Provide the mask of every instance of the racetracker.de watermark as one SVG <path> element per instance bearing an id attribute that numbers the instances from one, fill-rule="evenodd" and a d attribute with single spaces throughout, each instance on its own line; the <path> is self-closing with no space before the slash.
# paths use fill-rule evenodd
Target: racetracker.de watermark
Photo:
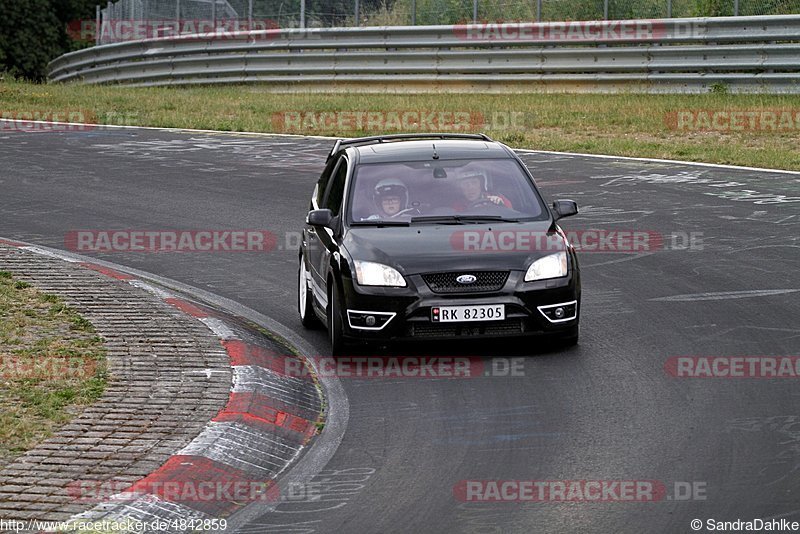
<path id="1" fill-rule="evenodd" d="M 156 495 L 166 500 L 176 502 L 274 502 L 281 499 L 279 487 L 272 481 L 246 480 L 150 480 L 146 478 L 133 485 L 129 482 L 118 480 L 82 480 L 71 482 L 67 485 L 67 493 L 75 503 L 95 503 L 121 501 L 132 501 L 149 494 Z"/>
<path id="2" fill-rule="evenodd" d="M 483 130 L 509 130 L 522 131 L 533 126 L 533 115 L 527 112 L 517 111 L 495 111 L 487 113 L 463 110 L 449 111 L 435 111 L 415 109 L 383 111 L 375 110 L 310 111 L 296 110 L 289 110 L 272 113 L 272 125 L 274 130 L 281 133 L 296 133 L 332 131 L 365 130 L 397 132 L 459 132 L 466 133 Z"/>
<path id="3" fill-rule="evenodd" d="M 0 111 L 0 132 L 5 131 L 37 132 L 42 131 L 50 131 L 54 132 L 65 131 L 91 131 L 98 127 L 97 116 L 90 112 L 79 110 L 45 111 L 41 110 L 29 110 L 25 111 Z"/>
<path id="4" fill-rule="evenodd" d="M 800 356 L 675 356 L 668 359 L 664 365 L 665 372 L 670 376 L 677 378 L 714 378 L 733 379 L 756 378 L 764 379 L 785 378 L 800 378 Z"/>
<path id="5" fill-rule="evenodd" d="M 314 364 L 314 375 L 325 377 L 368 379 L 419 378 L 425 379 L 440 378 L 515 377 L 525 376 L 524 358 L 518 357 L 509 358 L 497 357 L 493 358 L 438 356 L 365 356 L 343 357 L 312 357 Z M 286 358 L 284 374 L 296 378 L 307 378 L 313 372 L 300 360 Z"/>
<path id="6" fill-rule="evenodd" d="M 669 130 L 708 132 L 714 131 L 723 132 L 795 132 L 800 131 L 800 109 L 754 110 L 681 110 L 668 113 L 664 116 L 664 123 Z"/>
<path id="7" fill-rule="evenodd" d="M 223 40 L 227 39 L 238 40 L 246 39 L 265 40 L 275 39 L 280 36 L 281 28 L 275 20 L 269 19 L 179 19 L 107 19 L 102 22 L 99 29 L 95 20 L 75 20 L 68 23 L 67 32 L 71 39 L 78 41 L 95 41 L 99 39 L 103 43 L 165 38 L 192 35 L 212 36 L 216 40 Z M 292 38 L 297 38 L 296 31 Z M 239 32 L 249 32 L 244 35 Z"/>
<path id="8" fill-rule="evenodd" d="M 155 253 L 182 252 L 271 252 L 276 248 L 277 239 L 274 233 L 264 230 L 218 230 L 76 230 L 68 232 L 65 236 L 65 249 L 76 252 L 132 252 Z"/>
<path id="9" fill-rule="evenodd" d="M 94 520 L 81 518 L 77 515 L 76 518 L 62 521 L 48 521 L 36 519 L 21 520 L 0 518 L 0 531 L 51 533 L 52 532 L 101 533 L 122 533 L 135 534 L 149 532 L 170 532 L 174 531 L 189 532 L 224 532 L 227 528 L 227 520 L 192 517 L 174 517 L 143 520 L 128 517 L 119 521 L 104 519 Z"/>
<path id="10" fill-rule="evenodd" d="M 216 503 L 233 502 L 239 504 L 259 502 L 312 503 L 334 499 L 338 496 L 352 492 L 353 486 L 352 477 L 335 478 L 331 476 L 319 481 L 276 483 L 270 480 L 225 480 L 224 472 L 218 480 L 151 480 L 147 478 L 132 485 L 128 482 L 116 479 L 104 480 L 81 480 L 70 482 L 67 486 L 67 494 L 74 503 L 86 503 L 91 504 L 135 501 L 145 495 L 158 495 L 167 501 L 189 503 Z"/>
<path id="11" fill-rule="evenodd" d="M 99 362 L 91 358 L 79 356 L 57 355 L 36 355 L 32 357 L 25 357 L 17 355 L 8 355 L 0 354 L 0 379 L 7 380 L 54 380 L 87 379 L 95 376 Z"/>
<path id="12" fill-rule="evenodd" d="M 666 500 L 684 501 L 697 500 L 706 500 L 707 483 L 698 481 L 675 481 L 670 485 L 660 480 L 620 480 L 585 479 L 581 480 L 461 480 L 453 486 L 454 498 L 463 502 L 552 502 L 586 503 L 609 502 L 656 502 Z"/>
<path id="13" fill-rule="evenodd" d="M 12 131 L 33 133 L 42 132 L 86 132 L 105 129 L 118 125 L 139 125 L 139 112 L 124 112 L 112 111 L 97 113 L 89 111 L 79 110 L 46 111 L 38 110 L 24 110 L 22 111 L 0 111 L 0 131 Z"/>
<path id="14" fill-rule="evenodd" d="M 628 253 L 644 253 L 665 250 L 703 250 L 703 232 L 677 232 L 666 234 L 654 231 L 640 230 L 607 230 L 591 229 L 589 230 L 568 230 L 563 233 L 511 230 L 459 230 L 452 233 L 450 239 L 453 250 L 478 253 L 508 252 L 515 251 L 559 251 L 565 248 L 564 237 L 579 252 Z"/>
<path id="15" fill-rule="evenodd" d="M 457 38 L 469 41 L 533 41 L 584 42 L 611 41 L 632 42 L 662 39 L 671 33 L 677 36 L 689 37 L 698 33 L 702 26 L 691 22 L 667 24 L 664 20 L 643 20 L 595 21 L 575 21 L 540 23 L 532 23 L 528 21 L 490 21 L 460 24 L 452 29 Z"/>

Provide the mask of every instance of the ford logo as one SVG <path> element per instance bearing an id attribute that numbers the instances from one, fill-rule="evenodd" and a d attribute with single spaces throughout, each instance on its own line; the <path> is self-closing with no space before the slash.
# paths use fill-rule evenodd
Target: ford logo
<path id="1" fill-rule="evenodd" d="M 456 281 L 461 284 L 468 285 L 466 284 L 471 284 L 477 281 L 477 280 L 476 276 L 468 274 L 464 275 L 461 275 L 456 278 Z"/>

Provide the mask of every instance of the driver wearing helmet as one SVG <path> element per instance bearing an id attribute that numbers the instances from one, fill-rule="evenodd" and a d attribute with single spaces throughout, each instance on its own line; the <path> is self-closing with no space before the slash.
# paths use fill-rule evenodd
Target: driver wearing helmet
<path id="1" fill-rule="evenodd" d="M 508 198 L 501 194 L 490 194 L 487 190 L 487 185 L 488 179 L 486 173 L 481 170 L 461 170 L 457 176 L 457 181 L 461 194 L 464 196 L 456 202 L 454 206 L 455 210 L 461 212 L 477 206 L 492 204 L 505 207 L 509 209 L 513 209 L 513 205 Z"/>
<path id="2" fill-rule="evenodd" d="M 377 213 L 368 217 L 367 220 L 392 218 L 408 211 L 409 195 L 407 187 L 398 179 L 391 178 L 379 181 L 374 188 L 373 193 L 373 199 L 374 203 L 377 208 Z"/>

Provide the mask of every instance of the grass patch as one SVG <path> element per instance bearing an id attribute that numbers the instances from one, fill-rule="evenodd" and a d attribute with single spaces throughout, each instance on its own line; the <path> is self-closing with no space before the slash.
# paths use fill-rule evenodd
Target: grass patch
<path id="1" fill-rule="evenodd" d="M 102 338 L 96 335 L 91 324 L 67 306 L 56 296 L 40 292 L 25 282 L 14 280 L 10 272 L 0 271 L 0 466 L 34 446 L 80 412 L 82 408 L 99 398 L 104 390 L 107 378 L 106 356 Z"/>
<path id="2" fill-rule="evenodd" d="M 267 92 L 263 86 L 245 86 L 174 88 L 131 88 L 69 84 L 36 85 L 12 80 L 0 81 L 0 113 L 52 112 L 57 113 L 83 112 L 92 122 L 164 127 L 345 136 L 369 135 L 399 132 L 386 126 L 374 128 L 352 124 L 306 124 L 302 132 L 286 128 L 282 118 L 286 112 L 325 112 L 334 111 L 390 113 L 412 111 L 469 113 L 473 117 L 484 117 L 473 127 L 518 148 L 660 158 L 794 170 L 800 170 L 800 95 L 730 94 L 724 85 L 715 86 L 709 93 L 697 95 L 591 94 L 375 94 L 355 96 L 348 93 L 311 93 L 279 94 Z M 795 118 L 791 128 L 732 131 L 689 131 L 676 129 L 674 117 L 678 111 L 790 111 Z M 516 127 L 500 127 L 495 117 L 514 113 L 521 118 Z"/>

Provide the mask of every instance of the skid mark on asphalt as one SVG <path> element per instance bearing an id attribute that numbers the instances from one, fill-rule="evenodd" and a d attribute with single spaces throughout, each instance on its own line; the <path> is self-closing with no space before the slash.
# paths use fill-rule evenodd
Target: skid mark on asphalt
<path id="1" fill-rule="evenodd" d="M 509 514 L 506 506 L 501 506 L 507 503 L 463 503 L 459 503 L 457 506 L 456 518 L 458 531 L 464 533 L 478 533 L 482 534 L 507 532 L 515 530 L 507 524 Z M 516 525 L 523 531 L 531 531 L 531 524 L 526 525 Z M 505 524 L 504 528 L 497 527 Z"/>
<path id="2" fill-rule="evenodd" d="M 549 440 L 561 437 L 564 433 L 541 428 L 543 423 L 533 418 L 536 411 L 539 407 L 535 405 L 525 405 L 496 410 L 470 410 L 466 413 L 456 415 L 444 414 L 439 415 L 427 414 L 428 419 L 448 425 L 448 435 L 440 439 L 430 440 L 431 444 L 468 446 L 473 445 L 489 445 L 516 442 L 532 438 Z M 480 436 L 476 436 L 475 427 L 487 428 L 488 425 L 490 433 Z M 540 445 L 545 447 L 545 442 Z"/>
<path id="3" fill-rule="evenodd" d="M 738 217 L 731 215 L 718 215 L 718 218 L 730 221 L 749 221 L 763 223 L 768 223 L 780 225 L 795 218 L 798 215 L 794 214 L 786 217 L 785 213 L 773 213 L 762 210 L 752 211 L 750 215 L 743 217 Z M 788 223 L 787 226 L 790 225 L 799 224 L 800 221 L 796 220 Z"/>
<path id="4" fill-rule="evenodd" d="M 466 423 L 473 423 L 477 421 L 482 421 L 499 420 L 506 418 L 511 421 L 516 421 L 521 415 L 530 416 L 533 411 L 542 407 L 532 404 L 516 406 L 494 410 L 488 410 L 481 412 L 476 412 L 472 411 L 465 413 L 442 415 L 437 416 L 433 415 L 428 416 L 429 419 L 435 421 L 462 421 Z"/>
<path id="5" fill-rule="evenodd" d="M 764 192 L 758 189 L 742 189 L 750 184 L 744 182 L 725 179 L 718 179 L 703 177 L 709 174 L 709 170 L 692 169 L 669 174 L 652 173 L 644 171 L 632 174 L 616 175 L 593 176 L 592 178 L 602 178 L 607 180 L 600 186 L 605 188 L 638 186 L 642 184 L 649 185 L 674 185 L 690 187 L 705 195 L 736 202 L 748 202 L 758 205 L 789 204 L 800 202 L 800 196 L 794 196 L 772 192 Z M 792 181 L 777 181 L 767 182 L 759 175 L 750 181 L 773 190 L 778 189 L 793 190 Z"/>
<path id="6" fill-rule="evenodd" d="M 594 217 L 617 216 L 631 214 L 639 215 L 632 220 L 638 220 L 645 216 L 655 213 L 655 210 L 627 210 L 619 208 L 615 208 L 604 206 L 584 205 L 579 207 L 579 215 L 583 217 Z M 621 222 L 629 222 L 627 219 Z"/>
<path id="7" fill-rule="evenodd" d="M 697 169 L 689 169 L 668 174 L 654 173 L 646 171 L 641 171 L 637 173 L 616 175 L 602 175 L 592 176 L 593 179 L 605 179 L 606 181 L 600 185 L 603 187 L 625 187 L 631 184 L 637 185 L 642 184 L 652 185 L 657 184 L 676 184 L 703 185 L 709 187 L 736 187 L 745 185 L 745 183 L 725 179 L 721 180 L 710 178 L 703 178 L 703 175 L 708 174 L 709 170 Z"/>
<path id="8" fill-rule="evenodd" d="M 800 471 L 800 415 L 791 415 L 739 418 L 727 421 L 725 431 L 730 434 L 745 433 L 756 433 L 760 435 L 771 433 L 776 438 L 779 451 L 768 464 L 759 471 L 759 476 L 769 481 L 764 484 L 768 486 L 781 483 L 787 480 L 795 479 Z"/>
<path id="9" fill-rule="evenodd" d="M 597 263 L 588 263 L 585 259 L 581 260 L 581 269 L 584 269 L 602 266 L 615 264 L 627 262 L 647 257 L 656 253 L 651 252 L 650 253 L 628 254 L 621 258 L 605 261 Z"/>
<path id="10" fill-rule="evenodd" d="M 791 517 L 800 515 L 800 509 L 796 510 L 794 510 L 786 513 L 769 516 L 765 517 L 764 520 L 766 521 L 774 519 L 777 519 Z"/>
<path id="11" fill-rule="evenodd" d="M 331 469 L 321 471 L 307 483 L 294 489 L 288 488 L 286 496 L 269 516 L 263 516 L 261 520 L 252 522 L 238 531 L 244 534 L 258 534 L 264 532 L 297 532 L 310 533 L 317 532 L 317 528 L 323 525 L 323 521 L 328 519 L 330 512 L 344 508 L 366 488 L 370 479 L 378 471 L 371 467 L 357 467 L 353 468 Z M 297 517 L 297 521 L 286 522 L 277 514 L 284 514 Z"/>
<path id="12" fill-rule="evenodd" d="M 717 192 L 707 192 L 703 194 L 716 197 L 726 200 L 740 202 L 751 202 L 757 205 L 784 204 L 788 204 L 800 202 L 800 196 L 789 196 L 780 194 L 762 193 L 755 190 L 743 189 L 745 190 L 736 190 Z"/>
<path id="13" fill-rule="evenodd" d="M 227 155 L 246 156 L 240 163 L 258 164 L 263 166 L 263 161 L 257 160 L 291 161 L 295 164 L 313 164 L 316 169 L 320 167 L 320 152 L 326 151 L 331 145 L 331 141 L 321 141 L 301 143 L 291 142 L 277 142 L 273 139 L 240 139 L 209 135 L 207 136 L 195 136 L 185 139 L 133 140 L 109 144 L 97 143 L 92 146 L 101 153 L 110 155 L 173 161 L 176 155 L 194 153 L 223 152 Z"/>
<path id="14" fill-rule="evenodd" d="M 769 290 L 751 290 L 739 291 L 713 292 L 668 296 L 649 299 L 650 301 L 665 302 L 685 302 L 708 301 L 738 299 L 781 295 L 800 291 L 800 289 L 773 289 Z"/>
<path id="15" fill-rule="evenodd" d="M 727 254 L 734 254 L 748 251 L 765 249 L 784 248 L 786 247 L 791 248 L 800 248 L 800 245 L 778 244 L 780 245 L 764 245 L 751 247 L 741 248 L 736 249 L 728 251 Z"/>
<path id="16" fill-rule="evenodd" d="M 246 527 L 237 531 L 242 533 L 246 532 L 261 533 L 268 532 L 272 533 L 303 534 L 311 534 L 316 532 L 316 528 L 320 526 L 323 520 L 312 520 L 310 521 L 304 521 L 300 522 L 262 525 L 256 530 L 251 527 Z"/>
<path id="17" fill-rule="evenodd" d="M 634 313 L 635 309 L 625 303 L 623 298 L 625 293 L 620 289 L 612 289 L 606 290 L 593 288 L 592 290 L 582 294 L 582 300 L 581 305 L 583 312 L 592 315 L 604 315 L 615 316 L 622 314 Z M 594 264 L 595 267 L 602 264 Z"/>
<path id="18" fill-rule="evenodd" d="M 699 339 L 720 343 L 733 342 L 737 343 L 742 350 L 748 350 L 762 352 L 762 343 L 753 331 L 763 331 L 771 333 L 771 338 L 776 342 L 780 342 L 785 343 L 800 337 L 800 329 L 780 328 L 749 325 L 740 325 L 729 328 L 724 328 L 717 330 L 718 324 L 686 327 L 687 329 L 692 328 L 698 329 L 699 334 Z"/>

